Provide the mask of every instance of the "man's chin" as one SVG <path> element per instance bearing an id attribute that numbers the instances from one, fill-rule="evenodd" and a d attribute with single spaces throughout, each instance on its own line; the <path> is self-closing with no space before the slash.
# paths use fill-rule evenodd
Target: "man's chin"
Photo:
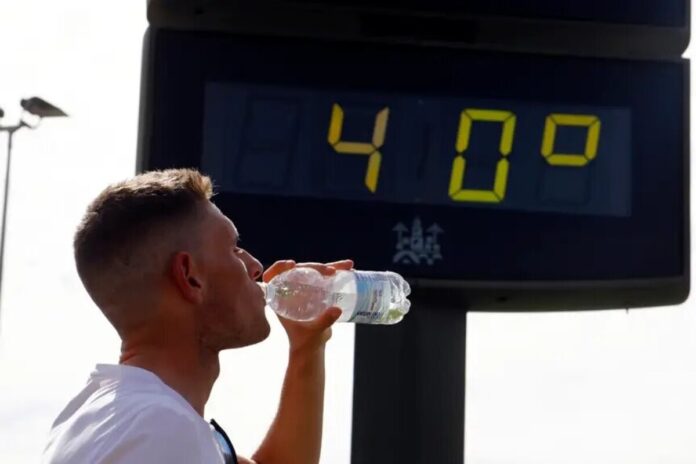
<path id="1" fill-rule="evenodd" d="M 270 325 L 265 317 L 264 316 L 262 329 L 260 332 L 260 336 L 258 340 L 254 343 L 258 343 L 261 342 L 265 340 L 269 337 L 271 330 L 271 329 Z"/>
<path id="2" fill-rule="evenodd" d="M 270 334 L 271 329 L 267 320 L 264 316 L 262 320 L 257 325 L 250 329 L 241 337 L 235 340 L 234 346 L 230 346 L 227 348 L 239 348 L 256 344 L 266 340 Z"/>

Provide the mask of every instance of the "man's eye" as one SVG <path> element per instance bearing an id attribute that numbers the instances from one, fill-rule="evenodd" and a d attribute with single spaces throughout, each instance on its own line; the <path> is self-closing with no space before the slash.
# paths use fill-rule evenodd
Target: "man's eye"
<path id="1" fill-rule="evenodd" d="M 234 250 L 235 253 L 242 253 L 243 251 L 243 249 L 238 247 L 235 247 Z"/>

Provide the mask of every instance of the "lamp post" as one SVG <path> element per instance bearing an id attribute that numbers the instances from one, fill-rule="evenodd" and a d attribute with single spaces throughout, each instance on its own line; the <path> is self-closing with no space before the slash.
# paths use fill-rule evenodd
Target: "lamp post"
<path id="1" fill-rule="evenodd" d="M 0 308 L 1 310 L 4 258 L 4 251 L 6 223 L 10 177 L 11 158 L 14 134 L 23 128 L 36 129 L 39 125 L 42 119 L 46 117 L 65 117 L 68 115 L 57 107 L 38 97 L 34 97 L 27 99 L 23 99 L 19 102 L 23 110 L 20 120 L 17 124 L 6 126 L 0 124 L 0 132 L 8 132 L 6 167 L 4 189 L 2 218 L 0 228 Z M 26 113 L 38 117 L 38 121 L 33 124 L 26 121 L 24 117 Z M 4 115 L 4 111 L 0 108 L 0 120 Z"/>

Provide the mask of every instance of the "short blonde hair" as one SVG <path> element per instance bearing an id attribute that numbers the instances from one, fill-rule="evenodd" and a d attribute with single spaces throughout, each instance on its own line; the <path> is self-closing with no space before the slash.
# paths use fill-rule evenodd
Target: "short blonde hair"
<path id="1" fill-rule="evenodd" d="M 143 173 L 132 178 L 109 186 L 92 201 L 78 227 L 74 237 L 74 254 L 78 273 L 87 291 L 98 306 L 103 307 L 119 290 L 119 280 L 125 285 L 130 273 L 136 278 L 141 269 L 152 263 L 137 262 L 137 256 L 142 254 L 142 248 L 157 242 L 163 234 L 182 229 L 186 221 L 197 217 L 203 209 L 202 205 L 213 197 L 213 186 L 210 178 L 193 169 L 169 169 Z"/>

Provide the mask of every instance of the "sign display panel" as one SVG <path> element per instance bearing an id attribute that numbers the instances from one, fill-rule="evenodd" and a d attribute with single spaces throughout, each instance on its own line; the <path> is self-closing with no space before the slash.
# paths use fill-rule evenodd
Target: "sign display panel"
<path id="1" fill-rule="evenodd" d="M 195 166 L 214 177 L 219 194 L 214 200 L 239 225 L 246 246 L 266 264 L 288 255 L 300 260 L 331 260 L 349 254 L 362 269 L 394 269 L 409 278 L 415 286 L 465 288 L 472 309 L 504 308 L 521 291 L 531 309 L 544 309 L 571 295 L 584 307 L 634 306 L 681 301 L 688 293 L 687 63 L 683 61 L 641 61 L 486 52 L 387 44 L 363 44 L 152 30 L 148 38 L 147 91 L 141 135 L 140 169 L 176 166 Z"/>

